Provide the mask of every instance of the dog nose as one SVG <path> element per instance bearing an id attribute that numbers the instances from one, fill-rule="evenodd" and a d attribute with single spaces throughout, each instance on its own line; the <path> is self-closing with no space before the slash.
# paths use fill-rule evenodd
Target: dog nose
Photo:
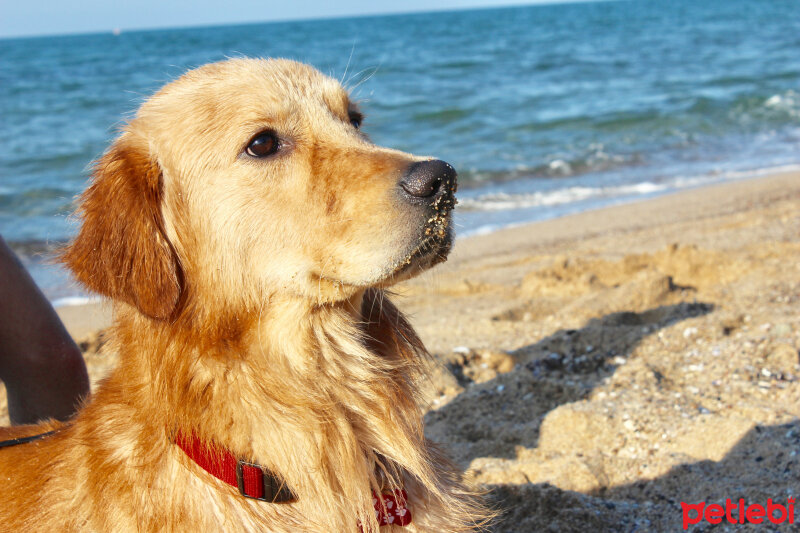
<path id="1" fill-rule="evenodd" d="M 448 194 L 452 196 L 456 192 L 457 182 L 457 173 L 451 165 L 441 160 L 430 160 L 412 163 L 400 181 L 400 186 L 411 199 L 416 201 L 429 199 L 434 200 L 438 197 Z"/>

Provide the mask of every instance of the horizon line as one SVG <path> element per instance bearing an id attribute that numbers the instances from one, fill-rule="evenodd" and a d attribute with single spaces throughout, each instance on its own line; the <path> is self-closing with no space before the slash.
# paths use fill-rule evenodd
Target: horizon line
<path id="1" fill-rule="evenodd" d="M 103 30 L 78 31 L 59 33 L 41 33 L 0 35 L 0 41 L 20 39 L 31 39 L 57 37 L 73 37 L 112 34 L 117 35 L 128 33 L 138 33 L 143 32 L 226 27 L 231 26 L 244 26 L 298 22 L 327 21 L 361 18 L 371 18 L 421 14 L 447 13 L 465 11 L 484 11 L 531 7 L 544 7 L 554 5 L 596 3 L 626 1 L 627 0 L 540 0 L 533 3 L 512 3 L 494 6 L 469 6 L 415 10 L 411 11 L 396 11 L 320 16 L 279 18 L 262 20 L 255 22 L 250 21 L 177 25 L 170 25 L 126 28 L 122 27 L 114 27 Z"/>

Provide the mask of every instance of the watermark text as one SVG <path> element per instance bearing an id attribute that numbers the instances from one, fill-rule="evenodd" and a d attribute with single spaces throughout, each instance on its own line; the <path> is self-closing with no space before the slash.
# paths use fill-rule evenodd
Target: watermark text
<path id="1" fill-rule="evenodd" d="M 731 524 L 761 524 L 767 522 L 778 525 L 786 523 L 795 524 L 795 499 L 788 498 L 785 504 L 775 502 L 771 499 L 767 500 L 766 506 L 759 504 L 745 505 L 744 499 L 740 499 L 736 502 L 726 498 L 724 506 L 720 504 L 701 502 L 693 504 L 681 502 L 683 522 L 683 529 L 687 530 L 690 525 L 694 525 L 704 521 L 711 524 L 719 524 L 724 520 Z"/>

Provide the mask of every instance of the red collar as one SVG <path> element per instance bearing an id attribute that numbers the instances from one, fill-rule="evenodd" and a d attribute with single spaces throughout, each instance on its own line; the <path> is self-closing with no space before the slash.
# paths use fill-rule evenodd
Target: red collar
<path id="1" fill-rule="evenodd" d="M 292 503 L 297 499 L 287 485 L 277 476 L 259 464 L 238 459 L 229 451 L 223 448 L 212 446 L 191 435 L 187 436 L 179 431 L 174 438 L 174 442 L 188 457 L 213 476 L 230 485 L 237 488 L 242 496 L 272 503 Z M 373 503 L 379 525 L 395 525 L 404 526 L 411 523 L 411 512 L 406 508 L 407 496 L 406 491 L 398 489 L 382 494 L 380 499 L 373 491 Z"/>
<path id="2" fill-rule="evenodd" d="M 272 503 L 292 503 L 296 498 L 286 484 L 271 472 L 258 464 L 237 459 L 231 452 L 223 448 L 210 446 L 192 435 L 188 436 L 178 431 L 174 439 L 175 444 L 183 450 L 188 457 L 209 473 L 224 482 L 238 489 L 242 496 Z"/>

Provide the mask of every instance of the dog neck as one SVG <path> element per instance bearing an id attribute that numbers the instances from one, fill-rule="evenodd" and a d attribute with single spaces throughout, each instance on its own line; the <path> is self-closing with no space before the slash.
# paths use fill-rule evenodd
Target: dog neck
<path id="1" fill-rule="evenodd" d="M 177 430 L 223 447 L 239 457 L 247 458 L 282 476 L 296 494 L 300 506 L 311 504 L 331 509 L 332 531 L 357 519 L 368 525 L 373 519 L 371 491 L 392 490 L 411 484 L 443 497 L 424 439 L 415 383 L 419 370 L 422 346 L 406 321 L 380 291 L 368 291 L 336 305 L 316 306 L 294 298 L 272 298 L 268 307 L 237 315 L 217 314 L 214 322 L 178 321 L 169 324 L 145 318 L 128 307 L 117 309 L 115 344 L 120 356 L 120 368 L 110 379 L 110 388 L 125 388 L 121 396 L 134 407 L 134 415 L 146 434 L 166 442 Z"/>

